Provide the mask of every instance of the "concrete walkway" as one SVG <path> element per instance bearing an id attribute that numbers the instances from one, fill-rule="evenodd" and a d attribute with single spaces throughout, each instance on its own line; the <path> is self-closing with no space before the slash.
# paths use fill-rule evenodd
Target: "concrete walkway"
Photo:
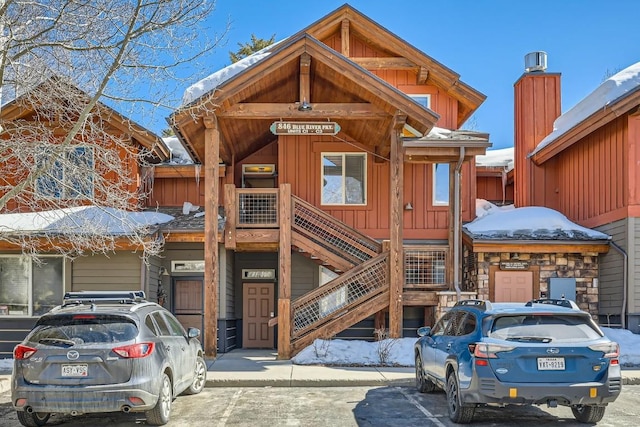
<path id="1" fill-rule="evenodd" d="M 250 350 L 238 349 L 227 353 L 219 354 L 216 360 L 207 360 L 208 372 L 207 387 L 310 387 L 357 386 L 414 385 L 414 368 L 392 367 L 362 367 L 358 366 L 346 367 L 307 365 L 295 365 L 289 360 L 276 360 L 277 352 L 265 350 Z M 640 384 L 640 368 L 635 367 L 631 369 L 623 368 L 623 384 Z M 0 372 L 0 393 L 10 390 L 10 372 Z"/>

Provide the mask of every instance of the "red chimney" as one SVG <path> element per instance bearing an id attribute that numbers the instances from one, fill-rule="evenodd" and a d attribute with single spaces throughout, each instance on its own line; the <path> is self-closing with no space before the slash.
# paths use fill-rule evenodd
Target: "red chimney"
<path id="1" fill-rule="evenodd" d="M 514 102 L 515 106 L 514 119 L 514 175 L 514 203 L 516 207 L 543 205 L 545 181 L 542 168 L 534 164 L 528 157 L 542 139 L 553 131 L 553 122 L 561 115 L 561 104 L 560 73 L 546 73 L 547 57 L 545 52 L 533 52 L 525 55 L 525 72 L 514 85 Z"/>

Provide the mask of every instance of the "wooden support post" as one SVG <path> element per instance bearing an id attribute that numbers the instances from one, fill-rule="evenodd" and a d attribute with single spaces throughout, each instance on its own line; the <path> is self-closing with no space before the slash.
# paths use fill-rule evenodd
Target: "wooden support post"
<path id="1" fill-rule="evenodd" d="M 236 188 L 234 184 L 225 184 L 225 215 L 226 219 L 224 233 L 224 240 L 225 248 L 231 250 L 235 250 L 237 243 L 237 231 L 236 227 L 237 211 Z"/>
<path id="2" fill-rule="evenodd" d="M 391 130 L 390 143 L 390 237 L 390 268 L 389 275 L 390 281 L 389 296 L 390 300 L 389 307 L 389 338 L 402 338 L 403 316 L 403 305 L 402 296 L 404 280 L 403 227 L 403 194 L 404 158 L 401 134 L 407 116 L 398 113 L 394 118 Z"/>
<path id="3" fill-rule="evenodd" d="M 205 261 L 204 284 L 204 351 L 207 356 L 217 356 L 218 286 L 219 279 L 218 256 L 218 221 L 219 189 L 219 160 L 220 136 L 215 116 L 203 118 L 205 129 L 204 137 L 205 141 L 205 185 L 205 234 L 204 253 Z"/>
<path id="4" fill-rule="evenodd" d="M 307 53 L 303 53 L 300 58 L 299 91 L 299 101 L 302 105 L 303 102 L 309 103 L 311 102 L 310 95 L 310 70 L 311 56 Z"/>
<path id="5" fill-rule="evenodd" d="M 279 270 L 278 279 L 279 283 L 278 292 L 278 359 L 290 359 L 291 355 L 291 324 L 292 320 L 291 307 L 291 231 L 292 211 L 291 184 L 281 184 L 279 188 L 279 221 L 280 225 L 279 248 Z"/>
<path id="6" fill-rule="evenodd" d="M 346 57 L 350 57 L 350 21 L 347 19 L 343 19 L 341 27 L 341 43 L 342 55 Z"/>

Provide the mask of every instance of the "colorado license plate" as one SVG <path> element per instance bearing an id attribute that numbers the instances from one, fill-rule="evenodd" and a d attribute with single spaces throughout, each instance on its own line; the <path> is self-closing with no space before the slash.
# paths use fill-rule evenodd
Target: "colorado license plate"
<path id="1" fill-rule="evenodd" d="M 88 364 L 66 364 L 62 366 L 62 377 L 86 377 L 88 374 Z"/>
<path id="2" fill-rule="evenodd" d="M 565 359 L 562 357 L 549 357 L 547 358 L 538 358 L 537 360 L 538 370 L 565 370 Z"/>

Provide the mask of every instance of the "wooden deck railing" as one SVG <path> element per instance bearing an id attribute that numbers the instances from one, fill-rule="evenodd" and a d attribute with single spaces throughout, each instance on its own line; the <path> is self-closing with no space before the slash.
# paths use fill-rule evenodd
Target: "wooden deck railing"
<path id="1" fill-rule="evenodd" d="M 236 226 L 239 228 L 275 228 L 279 227 L 278 209 L 278 201 L 279 193 L 278 189 L 236 189 Z"/>
<path id="2" fill-rule="evenodd" d="M 404 289 L 411 289 L 437 290 L 449 288 L 446 276 L 446 269 L 447 257 L 449 248 L 445 246 L 428 245 L 422 246 L 415 246 L 404 246 L 404 256 L 405 278 Z"/>
<path id="3" fill-rule="evenodd" d="M 340 316 L 355 307 L 383 292 L 389 288 L 389 253 L 385 252 L 361 264 L 326 284 L 317 288 L 294 301 L 291 308 L 292 312 L 292 338 L 297 338 L 333 319 Z"/>

